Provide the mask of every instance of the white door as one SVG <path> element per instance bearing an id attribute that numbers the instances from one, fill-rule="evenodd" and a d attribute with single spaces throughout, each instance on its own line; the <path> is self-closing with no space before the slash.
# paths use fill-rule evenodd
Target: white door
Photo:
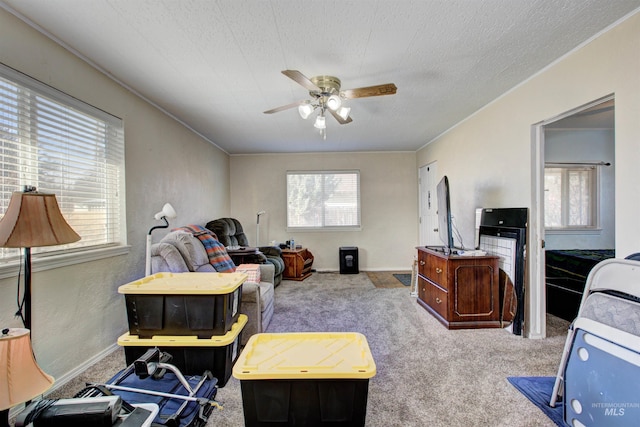
<path id="1" fill-rule="evenodd" d="M 433 162 L 424 166 L 419 169 L 419 198 L 420 246 L 441 246 L 442 244 L 439 238 L 438 228 L 437 203 L 437 162 Z"/>

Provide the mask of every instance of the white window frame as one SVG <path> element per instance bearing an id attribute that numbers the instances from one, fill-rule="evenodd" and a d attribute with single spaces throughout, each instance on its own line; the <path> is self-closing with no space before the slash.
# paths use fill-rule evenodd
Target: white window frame
<path id="1" fill-rule="evenodd" d="M 545 232 L 551 234 L 567 234 L 576 233 L 587 234 L 601 231 L 600 204 L 600 166 L 587 164 L 583 165 L 555 163 L 554 164 L 545 166 L 545 175 L 547 169 L 560 169 L 562 176 L 562 214 L 561 225 L 552 227 L 545 224 Z M 592 202 L 589 207 L 592 220 L 590 225 L 568 225 L 569 196 L 565 193 L 569 191 L 569 186 L 567 178 L 568 174 L 573 171 L 584 171 L 589 170 L 591 174 L 592 185 L 590 189 L 590 198 Z"/>
<path id="2" fill-rule="evenodd" d="M 286 176 L 286 199 L 287 225 L 286 229 L 291 232 L 302 231 L 361 231 L 361 210 L 362 208 L 360 194 L 360 170 L 335 170 L 315 171 L 287 171 Z M 333 225 L 329 226 L 325 225 L 324 214 L 322 220 L 322 224 L 318 226 L 295 226 L 290 225 L 291 219 L 290 220 L 289 207 L 290 203 L 289 198 L 289 177 L 293 175 L 315 175 L 323 178 L 329 175 L 336 175 L 338 174 L 347 174 L 356 175 L 357 181 L 357 224 L 338 226 Z M 323 194 L 323 201 L 325 198 Z"/>
<path id="3" fill-rule="evenodd" d="M 109 151 L 108 156 L 101 165 L 110 170 L 106 178 L 111 185 L 109 193 L 116 195 L 104 199 L 109 207 L 106 217 L 115 218 L 106 229 L 105 236 L 101 243 L 91 243 L 86 239 L 72 244 L 42 248 L 33 248 L 32 272 L 85 262 L 129 253 L 129 247 L 126 243 L 126 226 L 124 160 L 124 127 L 121 119 L 83 102 L 5 65 L 0 63 L 0 77 L 11 85 L 20 95 L 19 107 L 21 111 L 20 128 L 5 128 L 7 139 L 8 149 L 12 153 L 18 152 L 20 157 L 17 162 L 24 165 L 25 172 L 8 169 L 5 176 L 0 162 L 0 175 L 4 179 L 0 191 L 0 214 L 3 215 L 13 191 L 22 191 L 25 186 L 35 186 L 38 191 L 56 194 L 56 188 L 64 178 L 65 160 L 59 157 L 61 144 L 56 146 L 56 151 L 47 151 L 46 147 L 38 144 L 38 136 L 34 131 L 40 110 L 36 107 L 30 107 L 29 102 L 38 102 L 43 99 L 59 111 L 66 109 L 76 115 L 90 117 L 93 122 L 105 124 L 105 139 L 116 152 Z M 0 278 L 11 277 L 19 274 L 19 267 L 22 250 L 1 248 L 0 253 Z M 57 174 L 52 181 L 47 181 L 45 169 L 53 164 L 57 169 Z M 57 126 L 64 131 L 57 131 L 56 141 L 66 141 L 58 136 L 64 132 L 72 133 L 73 129 L 64 127 L 69 125 L 65 123 Z M 50 163 L 33 153 L 47 153 L 50 157 L 59 156 L 55 161 Z M 0 106 L 12 104 L 17 98 L 0 98 Z M 73 228 L 73 218 L 65 217 Z M 66 211 L 58 200 L 64 216 Z M 7 115 L 14 115 L 17 110 L 12 112 L 7 111 Z M 30 108 L 34 108 L 35 113 L 31 115 Z M 76 229 L 78 233 L 82 236 L 82 230 Z M 0 119 L 4 114 L 0 108 Z M 0 150 L 4 143 L 0 140 Z M 47 143 L 51 145 L 51 136 Z M 16 145 L 23 147 L 16 150 Z M 73 154 L 73 148 L 68 152 Z"/>

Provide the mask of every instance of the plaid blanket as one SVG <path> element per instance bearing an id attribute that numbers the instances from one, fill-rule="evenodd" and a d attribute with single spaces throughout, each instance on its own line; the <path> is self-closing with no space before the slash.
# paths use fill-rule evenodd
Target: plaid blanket
<path id="1" fill-rule="evenodd" d="M 214 233 L 207 229 L 199 225 L 189 225 L 177 228 L 174 230 L 182 230 L 190 233 L 199 239 L 205 248 L 210 263 L 217 272 L 234 272 L 236 267 L 223 244 L 218 241 Z"/>

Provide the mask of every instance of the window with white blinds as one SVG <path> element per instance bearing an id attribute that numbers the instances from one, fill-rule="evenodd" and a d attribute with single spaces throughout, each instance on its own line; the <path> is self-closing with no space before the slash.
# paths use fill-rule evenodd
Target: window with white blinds
<path id="1" fill-rule="evenodd" d="M 287 227 L 291 229 L 302 228 L 311 229 L 338 228 L 360 228 L 360 204 L 359 171 L 327 171 L 313 172 L 305 171 L 303 172 L 287 172 Z"/>
<path id="2" fill-rule="evenodd" d="M 69 224 L 81 237 L 80 241 L 69 245 L 38 248 L 32 248 L 34 253 L 75 249 L 98 248 L 122 243 L 123 230 L 124 182 L 124 140 L 122 120 L 7 67 L 0 65 L 0 173 L 2 177 L 0 188 L 0 214 L 4 215 L 13 191 L 22 191 L 25 186 L 34 186 L 39 192 L 55 194 L 62 213 Z M 19 255 L 19 250 L 1 248 L 0 259 L 7 259 Z"/>

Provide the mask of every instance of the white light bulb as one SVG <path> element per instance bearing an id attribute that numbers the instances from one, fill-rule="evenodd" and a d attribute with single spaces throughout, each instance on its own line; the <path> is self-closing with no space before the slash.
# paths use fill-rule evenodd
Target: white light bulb
<path id="1" fill-rule="evenodd" d="M 334 94 L 330 96 L 329 97 L 326 102 L 327 107 L 334 111 L 336 111 L 341 105 L 341 100 L 339 96 Z"/>

